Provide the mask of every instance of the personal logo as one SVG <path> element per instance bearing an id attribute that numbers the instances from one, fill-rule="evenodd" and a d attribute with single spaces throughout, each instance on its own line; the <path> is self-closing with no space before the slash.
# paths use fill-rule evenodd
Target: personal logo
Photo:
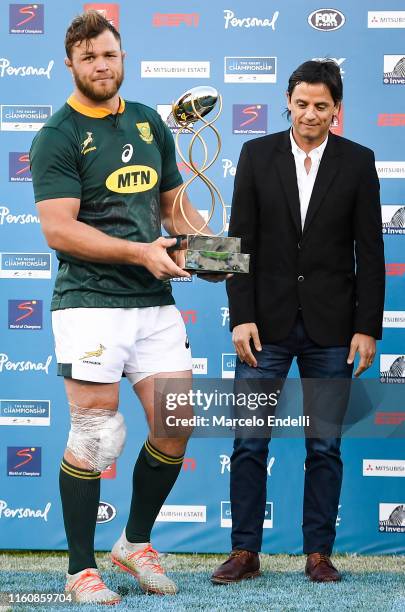
<path id="1" fill-rule="evenodd" d="M 94 358 L 98 358 L 102 356 L 102 355 L 106 349 L 107 348 L 100 343 L 99 348 L 93 351 L 90 351 L 86 352 L 84 356 L 78 359 L 84 363 L 95 365 L 101 365 L 101 362 L 99 361 L 94 360 Z"/>
<path id="2" fill-rule="evenodd" d="M 94 141 L 92 132 L 86 132 L 86 137 L 81 145 L 81 155 L 85 155 L 91 151 L 92 151 L 96 150 L 97 146 L 92 146 Z"/>
<path id="3" fill-rule="evenodd" d="M 41 477 L 41 447 L 7 447 L 7 475 L 13 477 Z"/>
<path id="4" fill-rule="evenodd" d="M 100 501 L 98 509 L 97 518 L 97 524 L 103 524 L 112 521 L 116 516 L 117 512 L 115 507 L 108 502 Z"/>
<path id="5" fill-rule="evenodd" d="M 111 191 L 118 193 L 137 193 L 151 190 L 156 184 L 158 180 L 158 173 L 152 168 L 147 166 L 135 165 L 120 168 L 109 175 L 106 180 L 106 187 Z"/>
<path id="6" fill-rule="evenodd" d="M 136 126 L 138 128 L 141 139 L 148 144 L 151 144 L 153 141 L 153 134 L 151 133 L 151 129 L 149 123 L 147 122 L 140 122 L 142 123 L 137 123 Z"/>

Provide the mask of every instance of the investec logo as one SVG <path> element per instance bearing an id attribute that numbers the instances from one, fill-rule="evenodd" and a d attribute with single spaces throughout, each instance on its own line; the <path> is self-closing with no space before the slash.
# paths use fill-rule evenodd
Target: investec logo
<path id="1" fill-rule="evenodd" d="M 15 399 L 0 399 L 0 425 L 17 426 L 50 426 L 50 400 L 37 400 Z"/>
<path id="2" fill-rule="evenodd" d="M 230 501 L 221 501 L 221 528 L 232 528 L 232 520 L 231 505 Z M 266 502 L 265 511 L 265 515 L 263 524 L 263 528 L 273 528 L 273 502 Z"/>
<path id="3" fill-rule="evenodd" d="M 156 184 L 158 180 L 158 174 L 153 168 L 139 165 L 121 167 L 109 175 L 106 181 L 106 187 L 111 191 L 118 193 L 134 193 L 147 191 L 153 188 Z"/>
<path id="4" fill-rule="evenodd" d="M 405 311 L 384 311 L 383 320 L 383 328 L 405 328 Z"/>
<path id="5" fill-rule="evenodd" d="M 405 533 L 405 504 L 391 503 L 379 503 L 379 531 L 387 533 Z"/>
<path id="6" fill-rule="evenodd" d="M 363 459 L 363 476 L 371 476 L 394 477 L 405 477 L 405 460 L 397 459 L 399 460 L 383 460 L 367 459 Z"/>
<path id="7" fill-rule="evenodd" d="M 384 205 L 381 207 L 382 217 L 382 230 L 383 234 L 388 234 L 405 235 L 405 206 L 391 205 Z"/>
<path id="8" fill-rule="evenodd" d="M 390 179 L 394 178 L 396 179 L 405 178 L 405 161 L 377 161 L 375 162 L 377 173 L 379 178 L 383 178 Z"/>
<path id="9" fill-rule="evenodd" d="M 158 104 L 156 107 L 157 112 L 158 112 L 162 119 L 166 124 L 169 128 L 172 134 L 177 134 L 181 129 L 181 134 L 190 134 L 193 132 L 187 128 L 181 128 L 175 121 L 172 115 L 172 104 Z M 185 169 L 189 170 L 185 165 L 183 161 L 182 163 Z M 190 124 L 191 128 L 195 124 Z"/>
<path id="10" fill-rule="evenodd" d="M 183 522 L 206 523 L 206 506 L 182 505 L 163 505 L 156 519 L 157 522 Z"/>
<path id="11" fill-rule="evenodd" d="M 274 32 L 275 28 L 275 25 L 279 15 L 279 11 L 275 11 L 271 18 L 245 17 L 236 17 L 234 12 L 228 9 L 224 9 L 224 19 L 225 21 L 224 26 L 226 30 L 230 27 L 235 28 L 247 28 L 256 27 L 271 28 Z"/>
<path id="12" fill-rule="evenodd" d="M 384 70 L 383 83 L 393 85 L 405 85 L 405 55 L 384 55 Z"/>
<path id="13" fill-rule="evenodd" d="M 405 355 L 386 354 L 382 354 L 380 357 L 380 381 L 384 383 L 399 383 L 405 384 Z"/>

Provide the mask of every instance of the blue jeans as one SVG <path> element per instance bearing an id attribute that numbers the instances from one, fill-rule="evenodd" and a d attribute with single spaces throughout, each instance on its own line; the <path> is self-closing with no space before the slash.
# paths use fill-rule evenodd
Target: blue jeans
<path id="1" fill-rule="evenodd" d="M 335 527 L 342 481 L 343 469 L 340 453 L 340 438 L 308 438 L 306 440 L 306 451 L 303 514 L 303 550 L 306 555 L 315 552 L 331 555 L 336 533 Z M 232 514 L 232 549 L 243 549 L 258 553 L 261 549 L 266 498 L 267 464 L 269 438 L 235 438 L 231 461 L 230 491 Z M 235 379 L 262 378 L 286 378 L 294 357 L 296 357 L 301 378 L 323 379 L 351 378 L 354 366 L 346 364 L 349 346 L 322 347 L 314 343 L 306 332 L 300 312 L 287 338 L 276 344 L 263 345 L 261 352 L 254 351 L 258 364 L 257 369 L 237 360 Z M 311 406 L 303 386 L 305 414 L 311 415 Z"/>

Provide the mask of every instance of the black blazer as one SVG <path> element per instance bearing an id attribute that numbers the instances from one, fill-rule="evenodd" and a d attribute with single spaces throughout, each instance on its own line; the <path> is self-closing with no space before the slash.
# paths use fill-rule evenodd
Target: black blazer
<path id="1" fill-rule="evenodd" d="M 354 332 L 359 332 L 381 339 L 384 298 L 385 276 L 379 184 L 372 150 L 330 133 L 318 171 L 303 229 L 301 230 L 300 206 L 294 158 L 288 130 L 246 142 L 242 148 L 236 172 L 229 235 L 242 237 L 242 252 L 251 253 L 250 274 L 234 274 L 227 284 L 230 312 L 230 328 L 249 321 L 257 324 L 261 341 L 267 343 L 280 341 L 287 336 L 293 325 L 300 306 L 307 331 L 312 340 L 322 346 L 349 345 Z"/>

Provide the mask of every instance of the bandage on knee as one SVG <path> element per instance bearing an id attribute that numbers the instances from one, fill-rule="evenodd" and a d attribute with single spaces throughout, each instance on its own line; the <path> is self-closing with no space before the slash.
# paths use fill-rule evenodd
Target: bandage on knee
<path id="1" fill-rule="evenodd" d="M 85 462 L 89 470 L 102 471 L 112 464 L 120 455 L 124 447 L 126 436 L 126 427 L 123 415 L 117 411 L 106 409 L 84 409 L 74 404 L 70 404 L 71 410 L 71 427 L 68 438 L 67 447 L 77 460 Z"/>

